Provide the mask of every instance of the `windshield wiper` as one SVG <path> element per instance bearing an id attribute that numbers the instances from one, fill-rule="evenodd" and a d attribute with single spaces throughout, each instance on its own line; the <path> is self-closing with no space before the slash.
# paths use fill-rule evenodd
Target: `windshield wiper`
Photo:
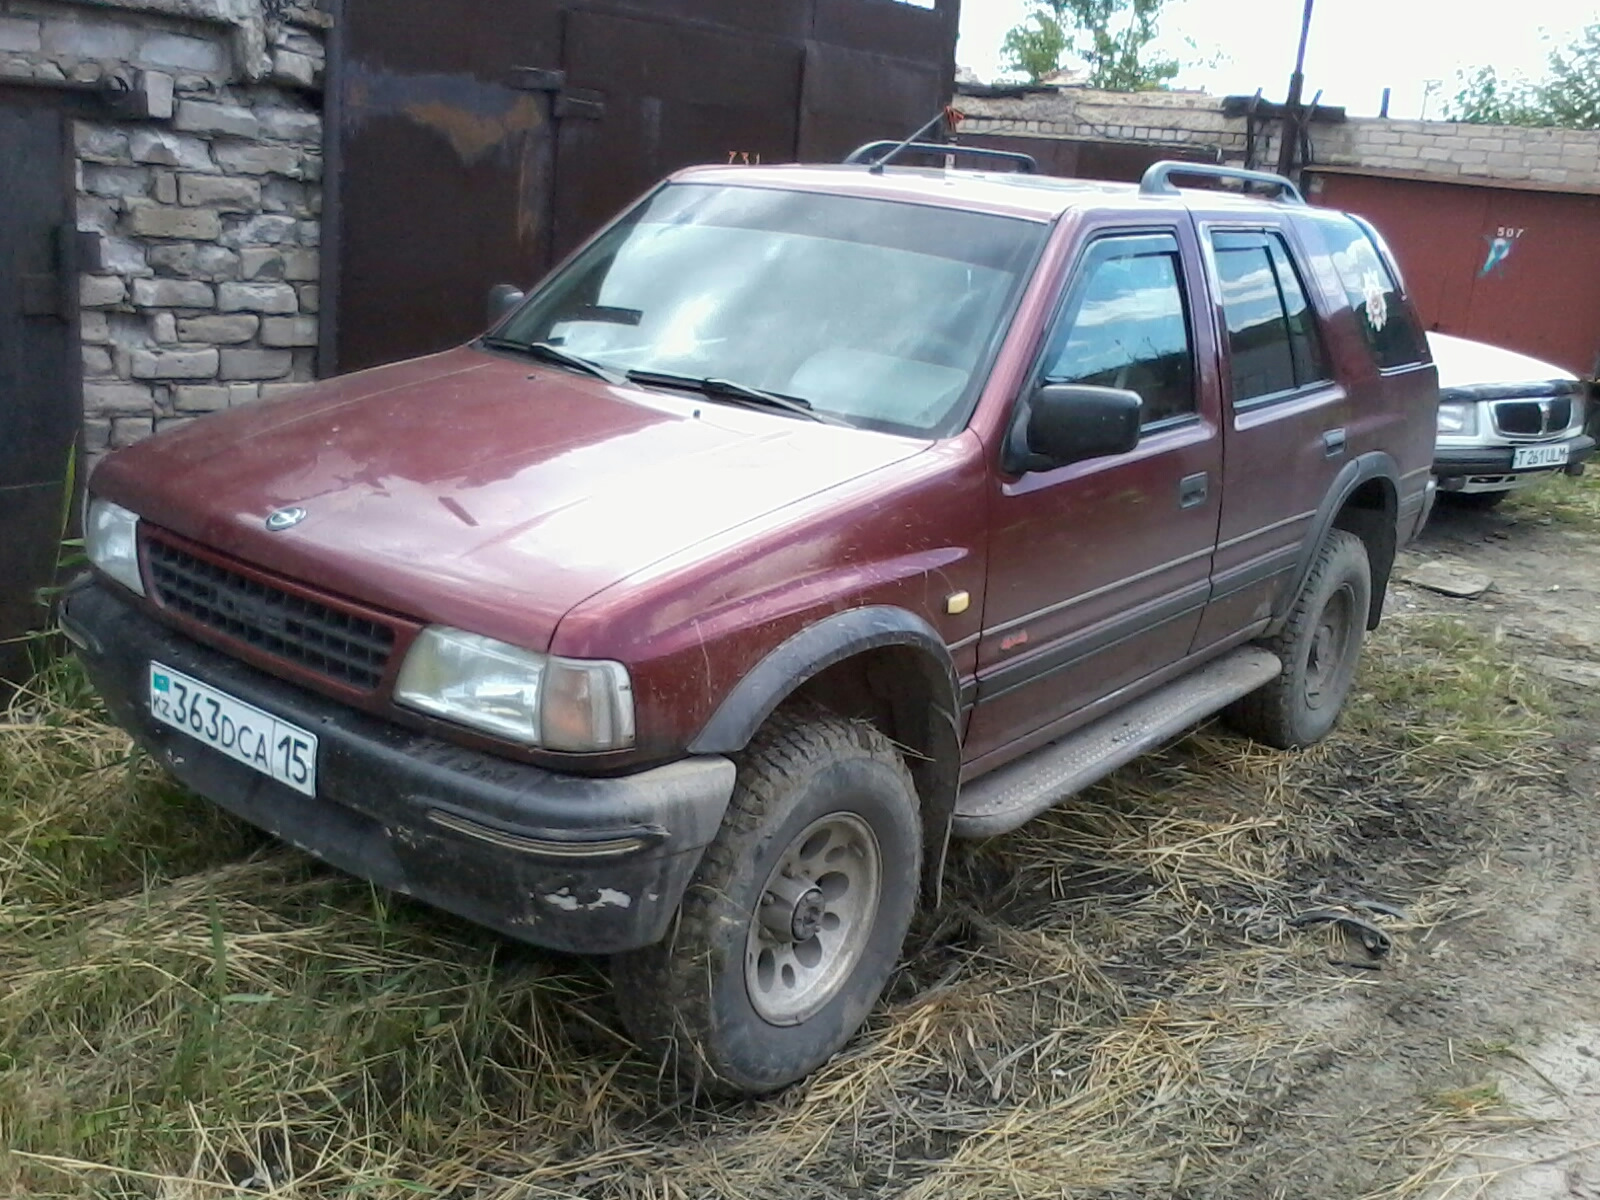
<path id="1" fill-rule="evenodd" d="M 480 340 L 485 347 L 523 354 L 540 360 L 587 373 L 614 385 L 624 384 L 628 381 L 623 374 L 602 364 L 573 353 L 553 343 L 542 341 L 529 343 L 502 337 L 486 336 Z"/>
<path id="2" fill-rule="evenodd" d="M 821 423 L 844 426 L 845 422 L 815 410 L 811 402 L 800 398 L 767 391 L 732 380 L 714 377 L 697 377 L 645 370 L 630 370 L 627 374 L 627 381 L 647 385 L 682 388 L 697 391 L 712 398 L 739 401 L 755 406 L 780 411 Z"/>

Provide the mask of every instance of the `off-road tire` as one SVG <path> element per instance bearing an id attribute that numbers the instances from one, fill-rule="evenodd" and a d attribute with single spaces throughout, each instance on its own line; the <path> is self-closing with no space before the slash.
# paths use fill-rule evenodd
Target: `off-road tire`
<path id="1" fill-rule="evenodd" d="M 896 965 L 919 895 L 922 838 L 918 797 L 901 755 L 885 736 L 868 723 L 840 718 L 815 707 L 779 709 L 739 757 L 735 789 L 721 827 L 706 851 L 665 941 L 612 959 L 613 984 L 623 1021 L 640 1045 L 661 1057 L 678 1082 L 717 1094 L 769 1093 L 809 1074 L 839 1050 L 864 1022 Z M 881 863 L 876 911 L 859 957 L 821 1009 L 794 1024 L 772 1024 L 757 1012 L 747 984 L 746 941 L 772 871 L 801 833 L 820 819 L 842 811 L 863 820 L 876 838 Z"/>
<path id="2" fill-rule="evenodd" d="M 1321 546 L 1282 632 L 1260 643 L 1277 654 L 1285 666 L 1279 677 L 1224 709 L 1224 719 L 1235 729 L 1260 742 L 1282 749 L 1305 747 L 1323 739 L 1334 727 L 1350 690 L 1364 638 L 1372 588 L 1370 563 L 1363 541 L 1348 531 L 1333 529 Z M 1325 624 L 1331 621 L 1344 626 L 1334 634 L 1338 645 L 1330 647 Z M 1318 669 L 1320 657 L 1334 649 L 1335 659 Z"/>

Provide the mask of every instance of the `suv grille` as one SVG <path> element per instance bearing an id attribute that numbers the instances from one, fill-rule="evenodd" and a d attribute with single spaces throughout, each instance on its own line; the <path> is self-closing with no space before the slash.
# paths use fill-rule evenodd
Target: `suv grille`
<path id="1" fill-rule="evenodd" d="M 1570 397 L 1558 397 L 1542 400 L 1496 402 L 1494 406 L 1495 423 L 1501 432 L 1509 435 L 1540 436 L 1563 432 L 1572 420 L 1572 403 Z"/>
<path id="2" fill-rule="evenodd" d="M 160 604 L 220 633 L 338 683 L 371 692 L 383 679 L 394 645 L 394 629 L 326 604 L 284 591 L 150 537 L 145 544 L 153 594 Z"/>

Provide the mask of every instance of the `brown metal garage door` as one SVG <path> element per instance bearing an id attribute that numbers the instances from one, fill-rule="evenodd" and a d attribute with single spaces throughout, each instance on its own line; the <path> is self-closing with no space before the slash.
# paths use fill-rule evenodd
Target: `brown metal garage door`
<path id="1" fill-rule="evenodd" d="M 36 601 L 37 590 L 52 582 L 62 530 L 64 476 L 78 435 L 80 407 L 77 336 L 72 316 L 76 296 L 62 266 L 71 218 L 68 201 L 71 190 L 66 119 L 60 111 L 0 93 L 0 680 L 22 678 L 29 659 L 17 637 L 42 624 L 46 614 Z"/>
<path id="2" fill-rule="evenodd" d="M 1492 343 L 1542 358 L 1585 376 L 1595 375 L 1600 357 L 1600 195 L 1429 182 L 1367 175 L 1318 172 L 1313 189 L 1316 202 L 1358 213 L 1375 224 L 1392 246 L 1428 328 Z"/>

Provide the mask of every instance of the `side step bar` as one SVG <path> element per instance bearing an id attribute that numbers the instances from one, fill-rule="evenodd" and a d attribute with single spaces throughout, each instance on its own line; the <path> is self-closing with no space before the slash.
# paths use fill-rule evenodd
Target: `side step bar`
<path id="1" fill-rule="evenodd" d="M 1017 828 L 1134 759 L 1187 731 L 1190 727 L 1280 675 L 1283 666 L 1277 656 L 1259 647 L 1245 646 L 1171 682 L 1151 694 L 972 782 L 961 790 L 953 825 L 954 836 L 971 839 L 992 837 Z"/>

